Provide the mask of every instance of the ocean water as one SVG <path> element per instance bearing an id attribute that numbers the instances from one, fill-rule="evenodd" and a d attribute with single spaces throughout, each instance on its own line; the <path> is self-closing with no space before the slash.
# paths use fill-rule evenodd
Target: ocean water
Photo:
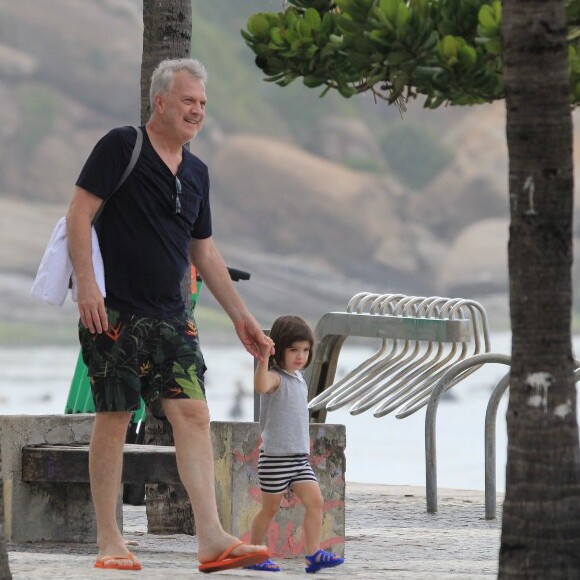
<path id="1" fill-rule="evenodd" d="M 355 416 L 350 415 L 348 406 L 328 414 L 326 422 L 346 425 L 347 481 L 396 485 L 425 485 L 425 455 L 424 448 L 425 408 L 404 419 L 396 419 L 392 414 L 382 418 L 374 418 L 371 411 Z M 491 391 L 507 370 L 505 365 L 488 364 L 457 385 L 440 403 L 437 416 L 437 470 L 439 486 L 462 489 L 484 489 L 484 423 L 486 407 Z M 78 355 L 77 347 L 44 347 L 10 348 L 2 347 L 0 351 L 0 414 L 63 414 Z M 207 346 L 203 349 L 207 366 L 206 387 L 212 420 L 253 421 L 253 399 L 252 384 L 253 360 L 240 346 Z M 508 399 L 506 393 L 499 407 L 496 424 L 497 474 L 497 489 L 502 492 L 505 485 L 506 437 L 505 414 Z M 361 346 L 347 341 L 341 352 L 338 365 L 337 379 L 371 356 L 377 349 L 372 345 Z M 493 334 L 491 341 L 493 351 L 509 354 L 510 333 Z"/>

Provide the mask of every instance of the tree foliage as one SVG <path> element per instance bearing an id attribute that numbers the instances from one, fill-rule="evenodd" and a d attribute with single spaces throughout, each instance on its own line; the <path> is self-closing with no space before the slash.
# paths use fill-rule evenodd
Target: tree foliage
<path id="1" fill-rule="evenodd" d="M 256 64 L 266 74 L 266 80 L 285 86 L 300 77 L 308 88 L 323 87 L 323 95 L 332 88 L 346 98 L 362 92 L 369 92 L 391 103 L 424 95 L 426 108 L 436 108 L 443 104 L 468 105 L 489 102 L 504 98 L 501 40 L 502 5 L 500 0 L 288 0 L 288 7 L 282 12 L 253 14 L 241 35 L 256 55 Z M 580 100 L 580 0 L 568 0 L 567 5 L 571 102 L 576 105 Z"/>

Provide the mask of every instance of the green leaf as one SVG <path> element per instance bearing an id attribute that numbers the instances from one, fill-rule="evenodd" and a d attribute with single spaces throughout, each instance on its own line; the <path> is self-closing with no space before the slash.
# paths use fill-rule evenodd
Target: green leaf
<path id="1" fill-rule="evenodd" d="M 570 58 L 569 63 L 570 69 L 573 73 L 580 74 L 580 59 L 579 57 L 575 57 L 571 59 Z"/>
<path id="2" fill-rule="evenodd" d="M 410 57 L 408 54 L 404 52 L 393 51 L 388 54 L 386 60 L 390 66 L 395 66 L 399 65 Z"/>
<path id="3" fill-rule="evenodd" d="M 309 24 L 305 21 L 300 19 L 297 23 L 297 28 L 296 28 L 299 36 L 304 39 L 311 39 L 312 35 L 312 29 Z"/>
<path id="4" fill-rule="evenodd" d="M 292 54 L 292 56 L 296 56 L 301 50 L 302 46 L 302 41 L 300 40 L 296 40 L 291 43 L 290 48 L 290 53 L 282 53 L 286 55 L 288 54 Z"/>
<path id="5" fill-rule="evenodd" d="M 339 85 L 341 86 L 338 86 L 338 91 L 341 95 L 342 96 L 346 98 L 350 98 L 355 94 L 356 94 L 355 90 L 348 86 L 343 85 Z"/>
<path id="6" fill-rule="evenodd" d="M 380 0 L 379 7 L 380 10 L 393 25 L 397 24 L 396 23 L 397 15 L 399 7 L 399 0 Z"/>
<path id="7" fill-rule="evenodd" d="M 248 31 L 254 36 L 258 38 L 263 39 L 268 38 L 269 34 L 270 26 L 269 22 L 265 15 L 261 13 L 257 13 L 259 14 L 252 15 L 248 21 L 247 26 Z"/>
<path id="8" fill-rule="evenodd" d="M 336 18 L 336 22 L 338 27 L 341 31 L 350 33 L 357 34 L 361 31 L 361 26 L 353 21 L 351 18 L 344 16 L 340 16 Z"/>
<path id="9" fill-rule="evenodd" d="M 311 76 L 304 76 L 303 80 L 303 84 L 309 88 L 315 88 L 323 84 L 323 81 L 318 78 L 319 77 Z"/>
<path id="10" fill-rule="evenodd" d="M 283 45 L 286 43 L 285 42 L 280 31 L 280 28 L 276 27 L 275 27 L 270 30 L 270 39 L 271 37 L 273 43 L 277 45 Z"/>
<path id="11" fill-rule="evenodd" d="M 494 0 L 493 4 L 492 5 L 494 12 L 494 18 L 499 28 L 500 24 L 501 26 L 502 14 L 502 5 L 500 1 L 498 0 Z"/>
<path id="12" fill-rule="evenodd" d="M 485 46 L 487 51 L 492 54 L 495 55 L 500 55 L 502 51 L 501 40 L 498 36 L 497 38 L 493 38 L 488 41 Z"/>
<path id="13" fill-rule="evenodd" d="M 407 34 L 409 30 L 409 26 L 410 12 L 406 5 L 402 4 L 399 7 L 397 14 L 395 28 L 396 26 L 396 34 L 398 39 L 400 40 L 404 39 Z"/>
<path id="14" fill-rule="evenodd" d="M 248 32 L 243 29 L 241 29 L 240 32 L 243 38 L 246 42 L 247 43 L 251 45 L 252 44 L 254 40 L 254 36 L 252 35 Z"/>
<path id="15" fill-rule="evenodd" d="M 472 46 L 466 45 L 460 48 L 457 54 L 458 60 L 462 67 L 466 70 L 471 70 L 474 66 L 477 60 L 477 51 Z"/>
<path id="16" fill-rule="evenodd" d="M 304 19 L 312 29 L 319 29 L 321 24 L 321 20 L 320 15 L 316 9 L 312 8 L 308 8 L 304 14 Z"/>
<path id="17" fill-rule="evenodd" d="M 289 29 L 294 27 L 298 19 L 298 16 L 296 10 L 292 9 L 290 9 L 285 13 L 284 17 L 284 21 L 285 27 Z"/>
<path id="18" fill-rule="evenodd" d="M 457 56 L 458 44 L 455 38 L 451 35 L 447 35 L 440 40 L 440 46 L 441 52 L 446 61 Z"/>
<path id="19" fill-rule="evenodd" d="M 491 29 L 497 28 L 498 24 L 495 19 L 495 15 L 494 10 L 491 5 L 483 5 L 480 9 L 478 15 L 478 19 L 480 24 L 484 27 Z"/>
<path id="20" fill-rule="evenodd" d="M 392 44 L 386 39 L 382 31 L 375 29 L 369 33 L 365 32 L 365 35 L 375 42 L 379 43 L 382 46 L 388 47 Z"/>
<path id="21" fill-rule="evenodd" d="M 567 38 L 568 42 L 570 42 L 580 37 L 580 27 L 576 26 L 574 27 L 569 27 L 568 32 Z"/>

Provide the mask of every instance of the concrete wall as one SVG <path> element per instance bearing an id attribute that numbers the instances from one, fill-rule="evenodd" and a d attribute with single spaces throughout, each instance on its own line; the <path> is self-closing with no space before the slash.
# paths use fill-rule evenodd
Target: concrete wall
<path id="1" fill-rule="evenodd" d="M 259 424 L 255 423 L 212 422 L 212 435 L 216 472 L 216 490 L 221 519 L 226 530 L 246 541 L 250 539 L 250 528 L 252 520 L 260 507 L 260 493 L 257 471 L 260 440 Z M 344 555 L 345 513 L 345 476 L 346 462 L 344 453 L 346 444 L 345 429 L 343 425 L 324 424 L 310 424 L 311 450 L 311 463 L 318 478 L 324 500 L 322 540 L 322 547 Z M 286 558 L 303 556 L 305 552 L 305 540 L 302 527 L 304 509 L 294 495 L 290 492 L 285 495 L 280 511 L 270 527 L 267 539 L 268 547 L 274 556 Z"/>
<path id="2" fill-rule="evenodd" d="M 39 484 L 22 482 L 21 449 L 26 445 L 88 443 L 95 415 L 80 414 L 75 415 L 51 415 L 47 416 L 29 415 L 0 416 L 0 439 L 4 485 L 4 508 L 6 540 L 10 542 L 39 542 L 43 541 L 96 542 L 96 523 L 88 484 Z"/>
<path id="3" fill-rule="evenodd" d="M 96 541 L 96 523 L 88 484 L 23 483 L 21 479 L 21 449 L 26 445 L 88 443 L 94 420 L 93 414 L 41 416 L 0 416 L 0 441 L 4 482 L 5 522 L 6 540 L 12 542 L 31 542 L 50 541 L 91 543 Z M 211 432 L 215 461 L 217 502 L 221 520 L 226 530 L 244 540 L 249 540 L 251 523 L 260 506 L 260 494 L 257 472 L 260 438 L 259 425 L 255 423 L 233 422 L 211 422 Z M 319 480 L 325 502 L 322 539 L 322 547 L 344 555 L 345 513 L 345 429 L 342 425 L 310 424 L 311 462 Z M 287 493 L 283 501 L 281 509 L 270 529 L 267 541 L 273 555 L 279 557 L 302 557 L 306 549 L 302 525 L 304 510 L 292 493 Z M 122 528 L 122 505 L 119 501 L 118 520 Z"/>

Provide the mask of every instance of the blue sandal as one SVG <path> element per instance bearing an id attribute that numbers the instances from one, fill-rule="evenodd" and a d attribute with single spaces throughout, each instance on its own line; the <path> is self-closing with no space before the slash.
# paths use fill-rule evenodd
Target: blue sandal
<path id="1" fill-rule="evenodd" d="M 270 558 L 264 561 L 254 565 L 244 567 L 244 569 L 248 569 L 253 570 L 269 572 L 278 572 L 282 569 L 274 562 Z"/>
<path id="2" fill-rule="evenodd" d="M 343 563 L 344 559 L 334 554 L 321 550 L 320 550 L 309 556 L 305 556 L 305 559 L 311 564 L 304 569 L 308 573 L 315 573 L 324 568 L 329 568 L 337 566 Z"/>

